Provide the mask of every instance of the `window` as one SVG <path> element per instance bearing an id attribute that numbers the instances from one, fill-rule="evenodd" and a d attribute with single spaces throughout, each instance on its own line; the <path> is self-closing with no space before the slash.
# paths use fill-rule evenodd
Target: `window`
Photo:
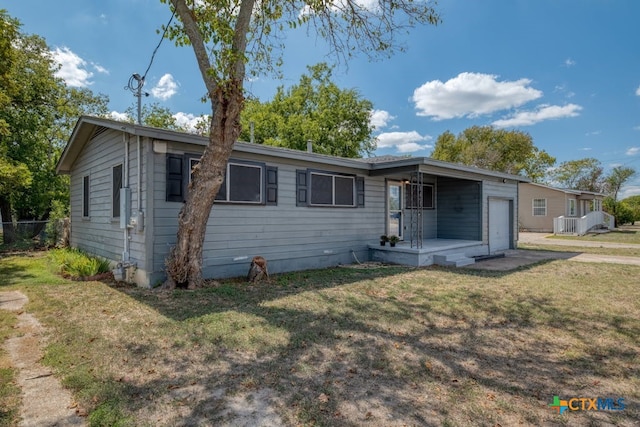
<path id="1" fill-rule="evenodd" d="M 545 216 L 547 215 L 546 208 L 546 199 L 533 199 L 533 216 Z"/>
<path id="2" fill-rule="evenodd" d="M 320 171 L 304 170 L 298 170 L 296 176 L 297 206 L 304 206 L 345 207 L 364 207 L 364 178 L 358 177 L 352 175 L 340 174 Z"/>
<path id="3" fill-rule="evenodd" d="M 88 218 L 90 213 L 89 210 L 89 198 L 90 194 L 89 189 L 89 183 L 90 185 L 89 176 L 87 175 L 83 177 L 83 184 L 82 211 L 82 215 L 83 217 Z"/>
<path id="4" fill-rule="evenodd" d="M 569 199 L 569 211 L 568 215 L 571 216 L 576 216 L 576 200 L 574 199 Z"/>
<path id="5" fill-rule="evenodd" d="M 261 204 L 262 200 L 263 167 L 259 165 L 234 163 L 230 162 L 227 166 L 227 170 L 225 178 L 220 188 L 215 200 L 218 202 L 254 203 Z"/>
<path id="6" fill-rule="evenodd" d="M 122 164 L 118 164 L 112 168 L 112 217 L 116 218 L 120 217 L 120 189 L 122 188 L 123 178 L 123 168 Z"/>
<path id="7" fill-rule="evenodd" d="M 405 184 L 405 208 L 410 209 L 418 207 L 417 199 L 418 199 L 418 184 Z M 422 209 L 434 209 L 434 186 L 431 184 L 424 184 L 422 187 Z"/>
<path id="8" fill-rule="evenodd" d="M 237 160 L 231 159 L 227 165 L 225 176 L 222 184 L 215 199 L 217 203 L 241 203 L 271 205 L 277 205 L 277 167 L 267 166 L 262 163 Z M 187 189 L 192 177 L 191 173 L 193 169 L 200 161 L 200 156 L 191 154 L 177 155 L 171 153 L 167 156 L 166 173 L 166 201 L 183 202 L 186 198 Z"/>
<path id="9" fill-rule="evenodd" d="M 591 205 L 591 210 L 594 211 L 602 211 L 602 201 L 599 199 L 593 199 Z"/>

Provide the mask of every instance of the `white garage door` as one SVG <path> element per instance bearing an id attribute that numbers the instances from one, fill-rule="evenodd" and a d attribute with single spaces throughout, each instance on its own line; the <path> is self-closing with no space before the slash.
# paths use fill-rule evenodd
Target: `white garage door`
<path id="1" fill-rule="evenodd" d="M 508 200 L 494 199 L 489 199 L 489 249 L 491 253 L 503 251 L 510 248 L 510 217 L 509 212 L 510 203 Z"/>

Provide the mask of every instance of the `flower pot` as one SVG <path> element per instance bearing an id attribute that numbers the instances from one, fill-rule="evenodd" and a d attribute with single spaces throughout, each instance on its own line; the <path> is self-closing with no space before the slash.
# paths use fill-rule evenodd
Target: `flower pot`
<path id="1" fill-rule="evenodd" d="M 394 242 L 390 242 L 390 246 L 393 247 L 397 246 L 396 245 L 396 243 Z"/>
<path id="2" fill-rule="evenodd" d="M 380 246 L 385 246 L 385 243 L 387 242 L 383 241 L 380 241 Z"/>

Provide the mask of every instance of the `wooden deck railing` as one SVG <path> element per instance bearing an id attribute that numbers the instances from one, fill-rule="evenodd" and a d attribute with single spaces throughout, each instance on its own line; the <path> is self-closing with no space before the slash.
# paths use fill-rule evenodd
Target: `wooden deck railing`
<path id="1" fill-rule="evenodd" d="M 582 217 L 569 217 L 561 216 L 554 219 L 554 234 L 561 234 L 584 235 L 589 231 L 597 227 L 607 228 L 611 231 L 614 227 L 614 217 L 606 212 L 600 211 L 595 211 L 589 213 Z"/>

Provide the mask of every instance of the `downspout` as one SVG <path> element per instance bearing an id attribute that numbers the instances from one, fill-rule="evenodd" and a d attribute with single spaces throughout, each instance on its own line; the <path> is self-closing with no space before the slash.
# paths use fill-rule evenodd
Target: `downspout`
<path id="1" fill-rule="evenodd" d="M 124 161 L 123 188 L 129 188 L 129 139 L 127 136 L 126 132 L 123 132 L 123 140 L 125 152 Z M 123 229 L 124 237 L 123 235 L 124 241 L 122 259 L 123 264 L 127 264 L 131 258 L 129 256 L 130 250 L 129 231 L 128 224 L 125 223 L 124 230 Z M 126 212 L 120 212 L 122 222 L 122 215 L 126 218 L 127 214 Z M 123 194 L 121 194 L 122 199 Z"/>
<path id="2" fill-rule="evenodd" d="M 141 189 L 142 183 L 142 163 L 141 158 L 142 154 L 141 141 L 141 137 L 137 134 L 137 203 L 136 222 L 137 232 L 142 232 L 144 229 L 144 215 L 142 209 Z"/>

